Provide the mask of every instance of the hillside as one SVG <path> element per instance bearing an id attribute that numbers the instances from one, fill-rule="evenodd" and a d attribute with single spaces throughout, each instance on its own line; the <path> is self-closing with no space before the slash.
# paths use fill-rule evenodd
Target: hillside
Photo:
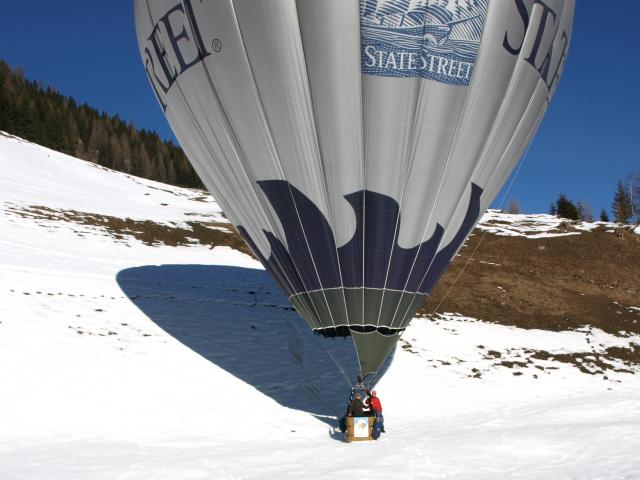
<path id="1" fill-rule="evenodd" d="M 126 173 L 171 184 L 192 187 L 202 187 L 201 182 L 180 148 L 171 141 L 163 140 L 154 132 L 138 128 L 131 122 L 126 122 L 118 116 L 101 112 L 85 103 L 79 105 L 75 99 L 61 94 L 54 88 L 39 81 L 29 80 L 21 68 L 13 69 L 0 58 L 0 130 L 82 159 Z"/>
<path id="2" fill-rule="evenodd" d="M 556 331 L 597 328 L 615 335 L 624 336 L 640 334 L 640 274 L 640 237 L 632 227 L 612 224 L 572 222 L 547 215 L 511 215 L 489 212 L 450 267 L 440 283 L 420 312 L 424 315 L 447 312 L 458 312 L 466 316 L 523 328 Z M 604 353 L 605 358 L 614 357 L 640 365 L 640 344 L 628 350 L 611 350 Z M 606 369 L 606 365 L 594 360 L 599 370 Z M 580 368 L 584 360 L 570 358 Z"/>
<path id="3" fill-rule="evenodd" d="M 640 447 L 640 366 L 633 355 L 640 343 L 636 269 L 640 235 L 607 223 L 566 225 L 548 216 L 511 216 L 489 211 L 423 311 L 427 316 L 414 319 L 387 364 L 377 388 L 383 403 L 388 433 L 375 443 L 345 444 L 334 427 L 350 386 L 337 365 L 352 372 L 356 361 L 350 339 L 326 340 L 311 333 L 255 259 L 245 253 L 214 199 L 201 191 L 169 186 L 100 167 L 0 133 L 0 418 L 0 476 L 4 479 L 66 479 L 355 478 L 458 478 L 462 479 L 635 478 L 640 467 L 636 452 Z M 436 314 L 430 314 L 483 235 L 482 244 Z"/>

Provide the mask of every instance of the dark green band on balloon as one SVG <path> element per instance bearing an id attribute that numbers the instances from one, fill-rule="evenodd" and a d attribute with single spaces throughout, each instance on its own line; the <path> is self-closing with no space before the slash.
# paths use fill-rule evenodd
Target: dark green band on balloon
<path id="1" fill-rule="evenodd" d="M 424 302 L 426 294 L 390 290 L 363 288 L 336 288 L 296 294 L 289 299 L 296 309 L 305 319 L 312 329 L 325 336 L 349 336 L 352 331 L 365 332 L 377 331 L 383 334 L 392 334 L 404 329 Z"/>

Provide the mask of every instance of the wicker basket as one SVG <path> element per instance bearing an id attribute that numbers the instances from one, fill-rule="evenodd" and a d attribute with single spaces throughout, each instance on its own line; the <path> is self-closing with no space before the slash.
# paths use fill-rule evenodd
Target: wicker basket
<path id="1" fill-rule="evenodd" d="M 375 417 L 350 417 L 350 416 L 346 418 L 347 424 L 347 428 L 345 438 L 347 442 L 366 441 L 374 440 L 373 439 L 372 435 Z M 366 420 L 368 427 L 366 432 L 361 431 L 357 432 L 354 431 L 354 426 L 356 423 L 355 419 L 359 419 Z"/>

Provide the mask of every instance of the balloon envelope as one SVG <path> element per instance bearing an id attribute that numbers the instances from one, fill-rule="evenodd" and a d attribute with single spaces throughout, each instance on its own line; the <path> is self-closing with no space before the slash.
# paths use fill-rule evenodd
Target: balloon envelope
<path id="1" fill-rule="evenodd" d="M 570 41 L 575 0 L 294 0 L 134 0 L 139 45 L 147 76 L 169 122 L 197 173 L 312 330 L 326 336 L 353 336 L 362 374 L 377 371 L 405 328 L 510 174 L 530 142 L 557 87 Z"/>

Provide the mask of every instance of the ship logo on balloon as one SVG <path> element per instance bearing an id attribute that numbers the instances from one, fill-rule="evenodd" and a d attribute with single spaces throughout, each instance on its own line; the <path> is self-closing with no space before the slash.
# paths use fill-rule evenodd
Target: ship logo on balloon
<path id="1" fill-rule="evenodd" d="M 488 0 L 361 0 L 362 70 L 364 74 L 392 77 L 420 77 L 452 85 L 466 86 L 470 82 L 477 57 L 488 6 Z"/>

